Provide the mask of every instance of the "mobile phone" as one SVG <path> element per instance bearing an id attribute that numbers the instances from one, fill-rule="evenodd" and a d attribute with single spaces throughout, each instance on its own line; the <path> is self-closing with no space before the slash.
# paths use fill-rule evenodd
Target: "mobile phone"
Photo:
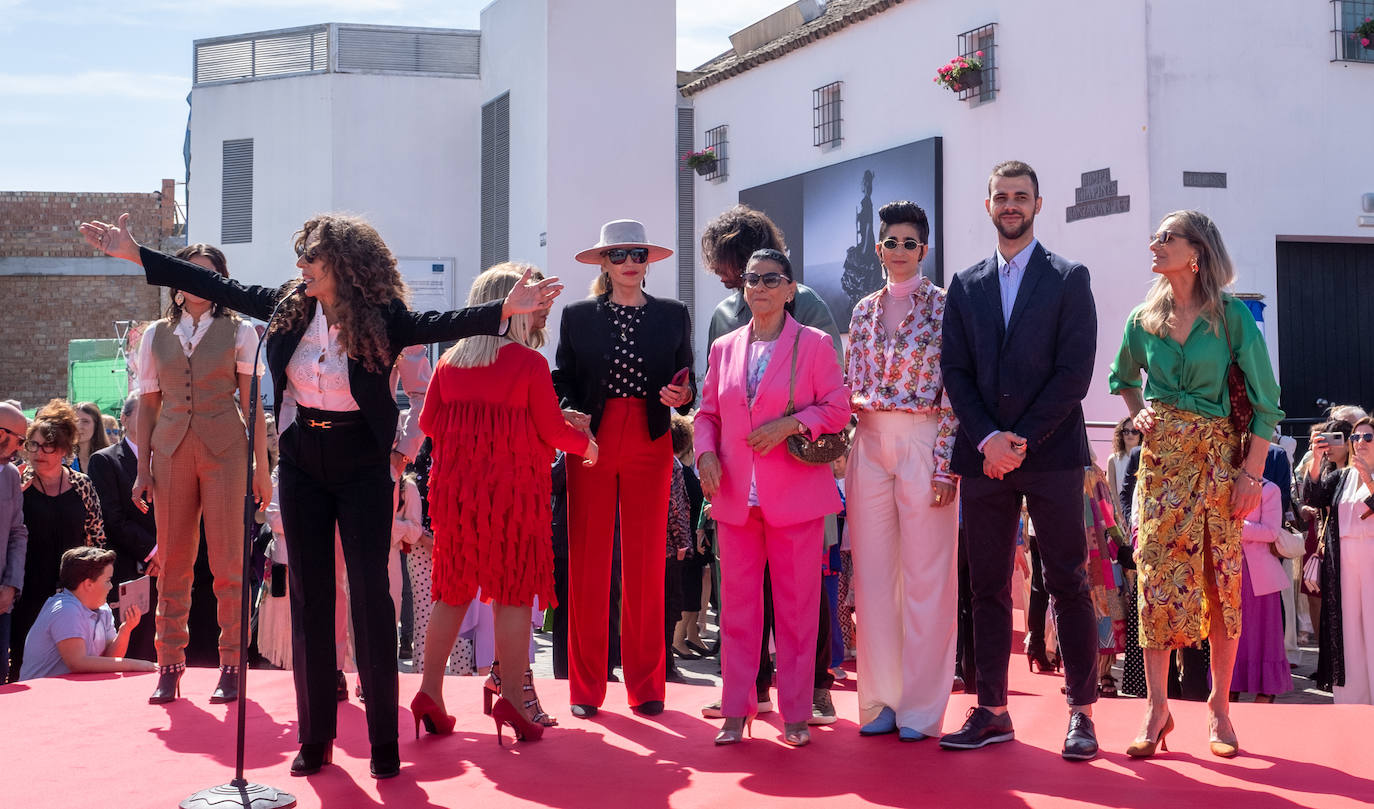
<path id="1" fill-rule="evenodd" d="M 688 380 L 690 371 L 690 367 L 684 367 L 675 373 L 670 382 L 670 385 L 679 386 L 686 384 Z"/>
<path id="2" fill-rule="evenodd" d="M 1328 446 L 1337 446 L 1344 445 L 1346 441 L 1345 435 L 1342 432 L 1336 431 L 1330 432 L 1323 432 L 1319 434 L 1326 442 Z"/>

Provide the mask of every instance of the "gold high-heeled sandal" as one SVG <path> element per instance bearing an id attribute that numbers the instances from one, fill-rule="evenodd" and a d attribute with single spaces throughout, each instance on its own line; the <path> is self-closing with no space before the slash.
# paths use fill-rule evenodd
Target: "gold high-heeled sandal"
<path id="1" fill-rule="evenodd" d="M 1230 739 L 1222 739 L 1219 734 L 1217 717 L 1212 715 L 1209 722 L 1210 728 L 1209 748 L 1213 755 L 1224 758 L 1231 758 L 1237 756 L 1240 750 L 1233 725 L 1231 729 L 1232 734 Z M 1226 723 L 1231 724 L 1228 715 Z"/>
<path id="2" fill-rule="evenodd" d="M 1157 750 L 1167 752 L 1166 736 L 1174 729 L 1174 723 L 1171 714 L 1167 714 L 1165 723 L 1158 732 L 1156 739 L 1152 740 L 1148 739 L 1133 741 L 1125 751 L 1128 756 L 1134 758 L 1145 758 L 1153 756 Z"/>

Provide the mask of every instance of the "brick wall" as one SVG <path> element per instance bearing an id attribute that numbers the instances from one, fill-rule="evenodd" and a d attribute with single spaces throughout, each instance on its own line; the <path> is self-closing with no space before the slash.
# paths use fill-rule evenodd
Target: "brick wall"
<path id="1" fill-rule="evenodd" d="M 78 193 L 0 191 L 0 259 L 28 257 L 71 258 L 71 263 L 63 262 L 62 275 L 0 274 L 0 309 L 3 313 L 6 352 L 0 366 L 0 399 L 18 398 L 27 409 L 67 393 L 67 343 L 74 339 L 107 339 L 115 337 L 114 320 L 145 320 L 157 317 L 162 307 L 158 289 L 147 285 L 140 275 L 85 275 L 83 265 L 100 255 L 85 244 L 75 227 L 82 221 L 97 219 L 109 221 L 122 212 L 130 212 L 130 226 L 141 243 L 161 249 L 173 249 L 177 243 L 173 180 L 162 180 L 160 193 Z"/>
<path id="2" fill-rule="evenodd" d="M 129 212 L 132 231 L 141 243 L 160 248 L 164 240 L 173 236 L 175 228 L 174 180 L 161 180 L 161 191 L 152 193 L 87 193 L 0 191 L 0 257 L 94 257 L 100 254 L 87 246 L 77 230 L 79 222 L 95 219 L 112 222 L 120 213 Z"/>
<path id="3" fill-rule="evenodd" d="M 16 398 L 27 408 L 41 405 L 54 396 L 67 396 L 67 342 L 74 339 L 108 339 L 116 337 L 113 320 L 153 320 L 159 313 L 159 290 L 146 284 L 140 276 L 14 275 L 0 277 L 0 304 L 5 310 L 4 320 L 6 324 L 4 361 L 0 365 L 0 399 Z"/>

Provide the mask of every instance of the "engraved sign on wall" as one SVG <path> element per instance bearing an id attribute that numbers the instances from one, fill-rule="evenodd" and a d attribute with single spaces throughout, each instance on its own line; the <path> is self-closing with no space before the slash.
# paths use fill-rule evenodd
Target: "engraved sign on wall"
<path id="1" fill-rule="evenodd" d="M 1129 212 L 1130 208 L 1130 197 L 1118 195 L 1118 183 L 1110 178 L 1110 168 L 1081 173 L 1081 186 L 1075 190 L 1076 204 L 1066 207 L 1066 222 L 1072 222 L 1079 220 Z"/>

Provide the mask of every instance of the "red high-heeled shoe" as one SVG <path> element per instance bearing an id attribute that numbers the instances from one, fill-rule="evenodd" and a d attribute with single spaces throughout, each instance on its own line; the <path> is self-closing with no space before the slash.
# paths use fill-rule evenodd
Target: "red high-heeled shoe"
<path id="1" fill-rule="evenodd" d="M 415 735 L 418 740 L 420 725 L 423 723 L 428 733 L 438 735 L 446 735 L 452 733 L 456 723 L 455 717 L 443 713 L 433 699 L 421 692 L 414 697 L 410 706 L 415 722 Z"/>
<path id="2" fill-rule="evenodd" d="M 503 745 L 503 725 L 507 724 L 511 726 L 517 740 L 524 741 L 536 741 L 542 738 L 545 727 L 541 724 L 527 720 L 511 702 L 503 698 L 496 703 L 493 709 L 492 715 L 495 722 L 498 738 L 498 745 Z"/>
<path id="3" fill-rule="evenodd" d="M 524 708 L 533 710 L 533 721 L 546 727 L 552 727 L 558 725 L 558 720 L 543 711 L 534 688 L 531 669 L 527 669 L 524 675 L 522 691 L 528 693 L 529 697 L 524 700 Z M 493 662 L 492 669 L 484 683 L 483 700 L 483 711 L 485 715 L 492 715 L 494 702 L 502 695 L 502 682 L 497 670 L 497 663 Z"/>

